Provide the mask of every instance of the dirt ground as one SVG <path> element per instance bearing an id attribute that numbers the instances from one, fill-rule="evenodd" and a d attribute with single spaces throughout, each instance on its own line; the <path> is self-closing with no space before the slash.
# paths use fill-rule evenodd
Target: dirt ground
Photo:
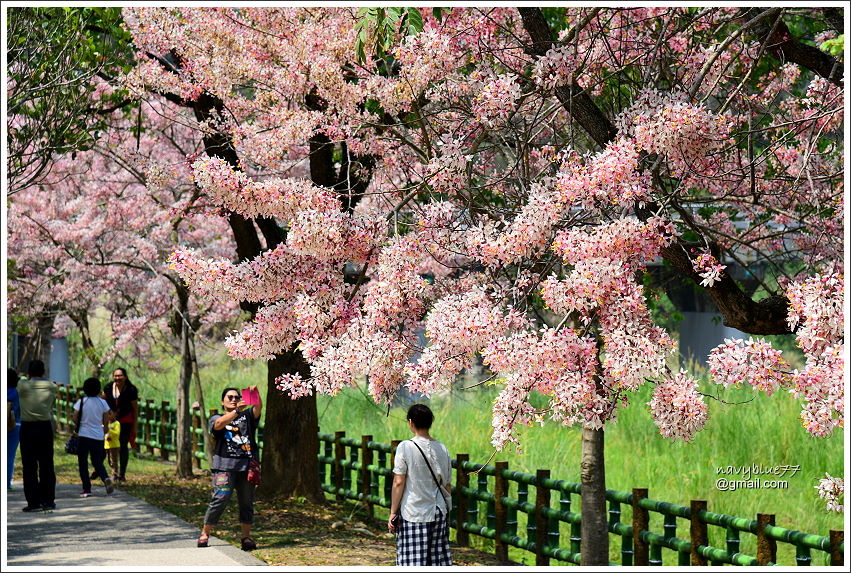
<path id="1" fill-rule="evenodd" d="M 255 504 L 254 526 L 252 534 L 259 548 L 251 553 L 272 566 L 395 566 L 395 537 L 387 532 L 386 523 L 383 519 L 369 517 L 361 504 L 348 501 L 340 502 L 328 498 L 324 504 L 310 503 L 302 499 L 268 499 L 260 495 Z M 127 492 L 170 512 L 200 527 L 209 498 L 209 479 L 205 477 L 181 480 L 165 474 L 146 473 L 128 476 L 128 481 L 120 486 Z M 464 566 L 504 566 L 509 564 L 497 561 L 492 554 L 475 549 L 451 544 L 451 553 L 454 564 Z M 226 510 L 213 535 L 239 546 L 237 512 L 235 506 Z M 376 515 L 386 515 L 386 510 L 378 509 Z"/>
<path id="2" fill-rule="evenodd" d="M 257 522 L 265 524 L 257 537 L 260 548 L 253 553 L 270 565 L 288 566 L 395 566 L 395 538 L 387 532 L 385 522 L 377 519 L 369 519 L 351 514 L 352 505 L 330 502 L 326 507 L 321 507 L 293 502 L 278 502 L 275 509 L 266 510 L 260 507 L 256 515 Z M 496 560 L 492 554 L 467 547 L 461 547 L 451 544 L 453 564 L 463 566 L 503 566 L 508 564 Z M 264 537 L 273 542 L 271 546 L 262 543 Z"/>

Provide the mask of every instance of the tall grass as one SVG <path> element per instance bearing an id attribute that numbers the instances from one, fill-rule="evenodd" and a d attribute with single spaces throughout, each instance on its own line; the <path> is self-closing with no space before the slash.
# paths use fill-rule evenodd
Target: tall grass
<path id="1" fill-rule="evenodd" d="M 606 487 L 627 492 L 637 487 L 648 488 L 650 498 L 688 506 L 691 499 L 706 499 L 710 511 L 754 519 L 757 513 L 774 513 L 778 526 L 826 535 L 830 529 L 843 529 L 843 515 L 826 511 L 814 488 L 825 472 L 835 476 L 844 474 L 844 445 L 841 431 L 828 439 L 810 437 L 799 424 L 800 404 L 790 396 L 757 394 L 745 389 L 704 387 L 704 391 L 727 403 L 708 398 L 710 415 L 706 426 L 689 444 L 661 438 L 646 406 L 652 390 L 646 387 L 634 395 L 629 406 L 619 411 L 617 421 L 605 427 Z M 490 387 L 433 397 L 429 402 L 437 417 L 431 435 L 447 444 L 452 453 L 469 453 L 471 461 L 479 463 L 507 461 L 511 469 L 533 474 L 539 468 L 550 469 L 553 478 L 580 482 L 581 429 L 549 423 L 541 427 L 522 428 L 519 434 L 522 451 L 495 452 L 490 443 L 490 406 L 497 392 Z M 319 397 L 320 428 L 327 433 L 345 429 L 349 438 L 370 435 L 378 442 L 409 438 L 404 407 L 392 407 L 389 413 L 373 404 L 360 389 L 350 388 L 335 397 Z M 761 475 L 757 478 L 787 481 L 786 487 L 721 491 L 716 485 L 717 479 L 744 480 L 746 476 L 718 474 L 729 469 L 755 466 L 765 469 L 779 467 L 780 475 Z"/>

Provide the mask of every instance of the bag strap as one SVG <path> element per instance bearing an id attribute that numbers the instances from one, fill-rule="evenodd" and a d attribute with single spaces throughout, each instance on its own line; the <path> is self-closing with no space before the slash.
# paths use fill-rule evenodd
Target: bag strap
<path id="1" fill-rule="evenodd" d="M 426 463 L 429 470 L 445 502 L 448 505 L 444 491 L 444 489 L 431 467 L 429 462 L 425 454 L 418 444 L 412 440 L 407 440 L 414 444 L 420 452 L 423 458 Z"/>

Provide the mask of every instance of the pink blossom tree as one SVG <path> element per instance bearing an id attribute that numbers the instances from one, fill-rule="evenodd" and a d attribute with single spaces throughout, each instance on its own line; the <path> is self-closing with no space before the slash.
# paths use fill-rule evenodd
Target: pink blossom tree
<path id="1" fill-rule="evenodd" d="M 402 386 L 427 394 L 445 388 L 479 356 L 504 388 L 493 406 L 494 447 L 516 442 L 515 426 L 545 418 L 582 427 L 583 565 L 608 564 L 603 443 L 604 427 L 639 386 L 655 386 L 649 408 L 662 435 L 686 441 L 705 424 L 707 410 L 695 374 L 679 368 L 672 336 L 654 322 L 640 278 L 650 264 L 661 261 L 710 296 L 727 325 L 754 335 L 795 333 L 808 362 L 804 372 L 787 372 L 778 351 L 759 341 L 727 343 L 713 353 L 713 375 L 720 384 L 746 380 L 767 391 L 783 387 L 804 398 L 806 429 L 820 436 L 843 424 L 842 244 L 821 239 L 842 233 L 842 65 L 835 57 L 813 46 L 843 32 L 830 9 L 653 8 L 557 10 L 548 22 L 539 8 L 453 9 L 441 20 L 423 10 L 421 31 L 365 44 L 390 46 L 383 57 L 356 59 L 364 37 L 386 32 L 352 9 L 127 9 L 124 19 L 144 56 L 124 84 L 137 93 L 158 92 L 195 113 L 207 152 L 192 164 L 196 183 L 209 199 L 227 209 L 238 247 L 238 262 L 179 249 L 170 261 L 195 292 L 210 300 L 235 300 L 252 305 L 254 320 L 225 342 L 233 357 L 275 360 L 297 348 L 304 361 L 275 377 L 278 387 L 293 399 L 331 393 L 364 378 L 375 401 L 389 401 Z M 733 279 L 731 264 L 752 270 L 760 287 L 758 296 Z M 532 394 L 547 396 L 548 408 L 532 407 Z M 418 332 L 425 329 L 428 344 L 419 349 Z"/>
<path id="2" fill-rule="evenodd" d="M 117 118 L 91 150 L 54 158 L 51 173 L 40 185 L 23 188 L 12 196 L 9 209 L 9 256 L 17 269 L 9 284 L 9 312 L 30 318 L 52 311 L 60 329 L 70 322 L 80 332 L 84 355 L 90 361 L 92 374 L 99 377 L 103 366 L 122 352 L 133 351 L 149 357 L 153 345 L 163 341 L 177 350 L 182 360 L 177 389 L 177 468 L 179 476 L 192 476 L 190 389 L 195 371 L 194 342 L 197 331 L 233 318 L 236 305 L 213 306 L 194 297 L 165 261 L 175 247 L 192 247 L 211 256 L 221 256 L 233 250 L 225 221 L 213 214 L 195 188 L 186 158 L 199 145 L 192 131 L 161 116 L 161 102 L 152 101 L 140 107 L 137 125 Z M 88 321 L 98 308 L 109 312 L 112 341 L 108 348 L 99 347 L 93 339 Z M 196 399 L 203 405 L 200 383 L 195 375 Z M 103 82 L 99 89 L 110 89 Z"/>

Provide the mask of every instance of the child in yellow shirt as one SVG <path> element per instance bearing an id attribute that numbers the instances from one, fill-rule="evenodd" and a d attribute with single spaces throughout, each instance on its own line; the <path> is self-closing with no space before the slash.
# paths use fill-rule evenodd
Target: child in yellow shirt
<path id="1" fill-rule="evenodd" d="M 111 410 L 108 415 L 108 431 L 105 436 L 104 445 L 109 465 L 112 471 L 112 478 L 114 482 L 117 475 L 118 477 L 120 442 L 119 444 L 120 424 L 115 418 L 115 411 Z"/>

